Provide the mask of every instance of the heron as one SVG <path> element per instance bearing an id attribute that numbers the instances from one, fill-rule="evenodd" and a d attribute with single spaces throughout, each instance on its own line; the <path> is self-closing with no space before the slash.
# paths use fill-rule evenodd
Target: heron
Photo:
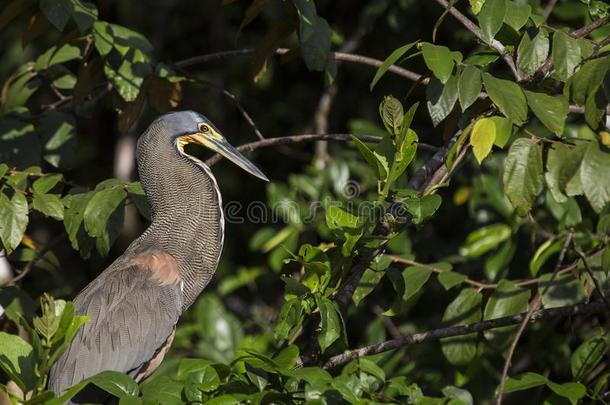
<path id="1" fill-rule="evenodd" d="M 60 394 L 72 386 L 105 370 L 125 372 L 139 382 L 149 376 L 159 365 L 171 345 L 179 317 L 195 300 L 209 282 L 218 265 L 224 241 L 224 223 L 221 194 L 214 175 L 205 163 L 185 151 L 185 145 L 198 144 L 225 157 L 249 173 L 268 182 L 267 177 L 226 140 L 219 130 L 204 115 L 191 111 L 179 111 L 165 114 L 156 119 L 138 139 L 136 155 L 138 173 L 152 213 L 150 225 L 116 260 L 78 294 L 74 301 L 76 313 L 90 317 L 90 321 L 77 334 L 71 344 L 52 368 L 49 377 L 49 388 Z M 70 403 L 91 402 L 91 397 L 80 399 Z"/>

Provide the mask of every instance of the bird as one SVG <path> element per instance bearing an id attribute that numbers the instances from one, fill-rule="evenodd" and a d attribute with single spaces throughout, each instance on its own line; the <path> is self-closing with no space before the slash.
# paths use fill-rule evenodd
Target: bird
<path id="1" fill-rule="evenodd" d="M 229 143 L 211 121 L 201 114 L 193 111 L 177 111 L 167 113 L 154 120 L 138 139 L 136 153 L 137 168 L 143 189 L 151 209 L 151 222 L 142 235 L 135 239 L 115 261 L 81 291 L 74 300 L 75 312 L 90 317 L 90 322 L 80 329 L 67 349 L 50 370 L 48 387 L 59 395 L 72 386 L 105 370 L 124 372 L 139 382 L 149 376 L 159 365 L 171 345 L 180 315 L 189 308 L 209 282 L 218 265 L 223 245 L 225 233 L 221 194 L 216 180 L 209 167 L 201 160 L 185 151 L 186 144 L 198 144 L 218 153 L 257 178 L 268 181 L 267 177 L 251 162 Z M 92 402 L 92 398 L 83 395 L 72 399 L 70 403 Z"/>

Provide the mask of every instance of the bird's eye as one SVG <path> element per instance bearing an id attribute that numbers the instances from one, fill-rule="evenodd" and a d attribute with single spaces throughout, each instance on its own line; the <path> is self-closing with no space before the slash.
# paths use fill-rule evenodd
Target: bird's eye
<path id="1" fill-rule="evenodd" d="M 201 132 L 204 133 L 208 133 L 210 131 L 210 127 L 208 125 L 204 124 L 200 124 L 200 128 L 199 126 Z"/>

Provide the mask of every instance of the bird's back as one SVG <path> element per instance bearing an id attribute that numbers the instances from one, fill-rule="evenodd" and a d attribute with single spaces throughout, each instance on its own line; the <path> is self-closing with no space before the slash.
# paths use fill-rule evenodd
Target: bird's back
<path id="1" fill-rule="evenodd" d="M 143 253 L 123 255 L 87 286 L 74 301 L 77 314 L 89 316 L 91 320 L 77 334 L 71 345 L 52 368 L 49 378 L 49 388 L 60 394 L 70 387 L 105 370 L 114 370 L 136 376 L 156 354 L 172 334 L 181 311 L 182 297 L 180 273 L 175 260 L 168 254 L 161 251 L 150 250 Z"/>

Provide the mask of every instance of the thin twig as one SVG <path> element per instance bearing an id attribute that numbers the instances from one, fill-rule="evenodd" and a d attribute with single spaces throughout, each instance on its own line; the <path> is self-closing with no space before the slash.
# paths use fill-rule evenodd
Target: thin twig
<path id="1" fill-rule="evenodd" d="M 543 12 L 543 23 L 545 23 L 548 19 L 552 12 L 557 2 L 557 0 L 549 0 Z"/>
<path id="2" fill-rule="evenodd" d="M 414 266 L 422 267 L 434 273 L 439 274 L 446 272 L 445 270 L 432 265 L 423 263 L 393 255 L 386 255 L 394 262 Z M 481 281 L 474 280 L 467 278 L 462 282 L 464 283 L 481 290 L 493 290 L 498 287 L 498 283 L 488 283 Z M 530 279 L 517 280 L 511 281 L 515 286 L 524 287 L 540 283 L 540 278 L 532 278 Z M 570 272 L 577 267 L 577 262 L 564 267 L 558 272 L 558 275 L 562 275 Z"/>
<path id="3" fill-rule="evenodd" d="M 176 70 L 185 75 L 191 81 L 211 88 L 219 92 L 229 99 L 238 110 L 244 119 L 252 129 L 259 140 L 265 139 L 252 118 L 242 105 L 237 97 L 232 93 L 225 88 L 209 81 L 201 79 L 197 77 L 188 71 L 184 69 L 177 64 L 175 64 Z"/>
<path id="4" fill-rule="evenodd" d="M 498 52 L 509 67 L 513 75 L 517 81 L 523 81 L 523 76 L 517 67 L 513 58 L 506 50 L 505 46 L 500 42 L 494 39 L 493 39 L 488 43 L 485 39 L 479 27 L 475 24 L 467 17 L 454 7 L 451 7 L 449 11 L 452 15 L 455 18 L 468 30 L 472 33 L 480 40 L 489 44 L 489 46 Z M 435 1 L 446 9 L 447 9 L 449 4 L 448 4 L 447 0 L 437 0 Z"/>
<path id="5" fill-rule="evenodd" d="M 573 234 L 573 230 L 570 230 L 567 235 L 556 262 L 555 268 L 547 285 L 542 292 L 539 291 L 531 303 L 528 311 L 523 318 L 515 335 L 507 353 L 497 393 L 498 394 L 496 405 L 501 405 L 503 397 L 503 393 L 509 370 L 512 358 L 516 349 L 517 345 L 529 322 L 534 313 L 540 308 L 543 296 L 550 287 L 557 276 L 569 247 L 572 242 Z"/>
<path id="6" fill-rule="evenodd" d="M 588 35 L 595 30 L 601 27 L 610 21 L 610 15 L 608 15 L 595 21 L 590 24 L 572 32 L 571 35 L 576 38 L 582 38 Z"/>
<path id="7" fill-rule="evenodd" d="M 457 140 L 462 131 L 458 131 L 450 140 L 447 145 L 438 150 L 435 154 L 416 171 L 409 181 L 407 187 L 416 190 L 421 188 L 422 186 L 431 175 L 436 172 L 439 167 L 443 166 L 446 158 L 451 148 Z"/>
<path id="8" fill-rule="evenodd" d="M 357 262 L 350 270 L 350 274 L 342 286 L 337 291 L 334 297 L 335 301 L 345 308 L 348 304 L 354 293 L 362 276 L 372 261 L 384 251 L 388 240 L 384 240 L 379 246 Z"/>
<path id="9" fill-rule="evenodd" d="M 23 270 L 17 275 L 11 279 L 6 281 L 2 286 L 11 286 L 17 283 L 25 277 L 32 271 L 34 267 L 48 252 L 67 237 L 67 233 L 61 233 L 53 239 L 46 245 L 42 249 L 37 252 L 35 256 L 31 261 L 27 263 Z"/>
<path id="10" fill-rule="evenodd" d="M 236 148 L 240 151 L 244 153 L 267 147 L 293 144 L 318 141 L 322 140 L 351 141 L 353 135 L 364 142 L 371 143 L 379 143 L 382 138 L 378 136 L 354 134 L 303 134 L 283 137 L 268 138 L 258 141 L 241 145 Z M 423 150 L 437 152 L 439 148 L 429 144 L 419 143 L 417 147 Z M 216 154 L 205 162 L 206 165 L 211 166 L 215 164 L 222 159 L 222 155 Z"/>
<path id="11" fill-rule="evenodd" d="M 255 52 L 253 48 L 245 48 L 236 50 L 218 52 L 196 56 L 176 62 L 172 65 L 182 68 L 223 60 L 229 58 L 249 55 Z M 358 64 L 362 64 L 377 68 L 383 63 L 383 61 L 365 56 L 342 52 L 331 52 L 329 56 L 338 61 L 343 61 Z M 429 78 L 404 68 L 394 65 L 390 65 L 388 71 L 396 75 L 426 86 L 429 82 Z M 584 108 L 579 106 L 569 105 L 569 113 L 584 114 Z M 282 56 L 290 51 L 288 48 L 278 48 L 275 53 Z M 489 96 L 484 92 L 480 92 L 479 99 L 485 99 Z M 469 23 L 478 29 L 472 22 Z M 457 10 L 454 7 L 450 10 Z M 610 114 L 610 107 L 607 112 Z M 440 2 L 445 0 L 436 0 Z"/>
<path id="12" fill-rule="evenodd" d="M 579 315 L 588 315 L 607 311 L 607 308 L 603 302 L 596 301 L 585 304 L 577 304 L 534 311 L 527 317 L 529 313 L 525 313 L 478 322 L 472 324 L 440 328 L 414 334 L 404 335 L 399 338 L 348 351 L 332 357 L 324 364 L 324 369 L 333 368 L 345 364 L 354 359 L 387 351 L 427 341 L 450 337 L 466 335 L 516 324 L 522 323 L 527 319 L 528 324 L 540 320 L 558 317 L 567 317 Z"/>
<path id="13" fill-rule="evenodd" d="M 605 304 L 610 310 L 610 304 L 607 299 L 597 279 L 596 279 L 584 253 L 578 249 L 574 240 L 572 240 L 572 245 L 574 252 L 578 255 L 584 266 L 594 285 L 596 291 Z"/>
<path id="14" fill-rule="evenodd" d="M 199 64 L 204 64 L 209 62 L 221 60 L 238 56 L 243 56 L 253 54 L 255 50 L 252 48 L 246 48 L 230 51 L 225 51 L 209 54 L 201 55 L 175 62 L 176 66 L 183 68 Z M 367 65 L 378 68 L 384 62 L 379 60 L 361 55 L 343 52 L 330 52 L 329 56 L 335 60 Z M 406 78 L 413 81 L 419 80 L 420 75 L 416 73 L 392 64 L 388 70 L 389 72 Z M 287 48 L 279 48 L 274 52 L 280 56 L 288 53 L 291 50 Z"/>

